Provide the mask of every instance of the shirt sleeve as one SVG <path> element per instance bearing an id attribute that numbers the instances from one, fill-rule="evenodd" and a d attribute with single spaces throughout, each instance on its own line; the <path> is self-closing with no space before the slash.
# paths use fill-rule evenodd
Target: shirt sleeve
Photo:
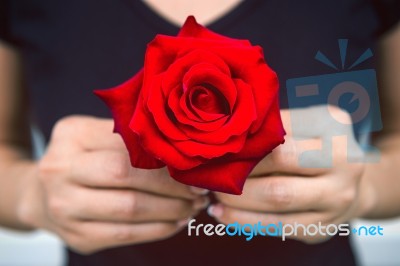
<path id="1" fill-rule="evenodd" d="M 395 25 L 399 23 L 400 19 L 400 1 L 398 0 L 373 0 L 373 2 L 380 20 L 379 34 L 382 34 L 388 31 L 394 27 Z"/>

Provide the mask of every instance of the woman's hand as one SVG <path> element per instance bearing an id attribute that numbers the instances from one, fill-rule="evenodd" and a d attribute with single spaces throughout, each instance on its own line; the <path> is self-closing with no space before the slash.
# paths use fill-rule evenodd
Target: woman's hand
<path id="1" fill-rule="evenodd" d="M 371 186 L 365 183 L 361 178 L 364 168 L 363 162 L 363 153 L 353 136 L 350 116 L 346 112 L 334 107 L 329 106 L 330 114 L 343 123 L 330 123 L 325 114 L 326 106 L 287 111 L 282 111 L 282 116 L 287 134 L 285 144 L 281 145 L 259 163 L 245 184 L 243 194 L 239 196 L 217 193 L 216 195 L 220 203 L 209 207 L 209 213 L 219 221 L 226 224 L 235 222 L 252 224 L 260 222 L 264 225 L 270 223 L 293 224 L 297 222 L 305 225 L 322 223 L 322 225 L 343 223 L 352 218 L 362 215 L 371 205 Z M 309 243 L 317 243 L 327 239 L 330 235 L 304 236 L 302 231 L 298 231 L 298 235 L 291 237 Z M 296 132 L 291 132 L 290 112 L 296 112 L 291 117 L 301 117 L 301 127 L 296 127 Z M 339 136 L 332 136 L 340 133 L 346 133 Z"/>
<path id="2" fill-rule="evenodd" d="M 131 167 L 126 149 L 120 137 L 112 133 L 113 121 L 80 116 L 63 119 L 55 126 L 47 152 L 38 164 L 36 176 L 32 182 L 32 186 L 26 186 L 30 193 L 25 193 L 23 203 L 19 212 L 22 220 L 33 227 L 47 229 L 57 234 L 72 248 L 82 253 L 91 253 L 109 247 L 159 240 L 171 236 L 181 229 L 188 219 L 208 204 L 208 200 L 204 195 L 206 191 L 198 189 L 192 189 L 173 180 L 165 169 L 153 170 L 140 170 Z"/>

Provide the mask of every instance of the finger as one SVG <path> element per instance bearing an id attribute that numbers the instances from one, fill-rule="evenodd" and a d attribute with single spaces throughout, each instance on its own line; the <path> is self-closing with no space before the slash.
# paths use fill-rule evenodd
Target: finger
<path id="1" fill-rule="evenodd" d="M 83 150 L 114 149 L 119 150 L 126 149 L 121 137 L 117 134 L 113 133 L 114 122 L 110 119 L 104 119 L 87 116 L 79 116 L 69 116 L 58 121 L 53 131 L 52 138 L 53 141 L 64 142 L 71 146 L 75 144 L 75 148 Z"/>
<path id="2" fill-rule="evenodd" d="M 286 136 L 292 136 L 292 128 L 291 117 L 291 113 L 290 113 L 292 109 L 283 109 L 280 111 L 282 123 L 286 133 Z"/>
<path id="3" fill-rule="evenodd" d="M 201 195 L 203 195 L 208 191 L 204 190 L 196 190 L 191 187 L 175 181 L 169 174 L 166 168 L 149 170 L 143 169 L 132 168 L 129 159 L 127 152 L 123 151 L 104 151 L 86 152 L 75 156 L 71 164 L 71 178 L 73 182 L 83 185 L 92 187 L 109 188 L 131 188 L 156 194 L 172 197 L 187 199 L 193 199 Z"/>
<path id="4" fill-rule="evenodd" d="M 336 106 L 328 105 L 320 105 L 318 106 L 313 106 L 305 108 L 292 109 L 281 112 L 281 116 L 283 113 L 283 122 L 286 127 L 285 127 L 286 132 L 296 138 L 313 138 L 328 137 L 340 135 L 353 136 L 351 116 L 345 111 Z"/>
<path id="5" fill-rule="evenodd" d="M 278 213 L 299 212 L 321 210 L 328 208 L 328 202 L 325 200 L 328 182 L 323 178 L 317 178 L 287 177 L 281 176 L 277 177 L 273 177 L 255 178 L 248 178 L 245 184 L 242 195 L 238 196 L 222 193 L 217 193 L 216 196 L 220 202 L 228 206 L 240 209 L 262 212 L 274 212 Z"/>
<path id="6" fill-rule="evenodd" d="M 320 139 L 296 140 L 290 137 L 287 137 L 284 144 L 279 146 L 270 154 L 260 161 L 250 174 L 250 176 L 263 176 L 277 174 L 284 174 L 291 175 L 289 174 L 304 176 L 314 176 L 323 174 L 329 171 L 329 168 L 325 167 L 326 162 L 329 162 L 329 156 L 332 156 L 332 152 L 324 147 L 322 147 L 323 143 Z"/>
<path id="7" fill-rule="evenodd" d="M 70 237 L 70 245 L 79 252 L 86 253 L 91 253 L 106 248 L 114 247 L 151 241 L 161 240 L 169 237 L 175 234 L 183 228 L 184 223 L 165 223 L 159 222 L 155 223 L 131 224 L 120 224 L 96 222 L 84 222 L 79 224 L 79 230 L 77 230 L 73 237 Z"/>
<path id="8" fill-rule="evenodd" d="M 318 226 L 325 226 L 326 223 L 324 213 L 309 212 L 293 214 L 286 214 L 264 213 L 248 211 L 229 207 L 222 204 L 217 204 L 209 207 L 208 213 L 218 221 L 227 225 L 237 223 L 241 225 L 247 224 L 256 225 L 259 223 L 264 226 L 273 225 L 268 227 L 269 235 L 264 227 L 260 229 L 265 235 L 283 237 L 281 234 L 285 236 L 285 239 L 289 238 L 304 241 L 310 243 L 317 243 L 329 239 L 332 235 L 326 234 L 326 227 L 319 231 Z M 297 224 L 297 231 L 295 235 L 294 231 L 290 232 Z M 312 227 L 309 234 L 306 232 L 308 226 Z M 282 224 L 281 232 L 276 232 L 280 226 Z M 257 235 L 262 235 L 257 229 Z"/>
<path id="9" fill-rule="evenodd" d="M 87 189 L 81 188 L 75 192 L 76 195 L 73 200 L 76 204 L 70 203 L 76 206 L 72 211 L 71 215 L 79 219 L 100 221 L 133 223 L 144 222 L 175 221 L 189 218 L 208 205 L 208 199 L 204 197 L 192 201 L 173 198 L 163 197 L 141 192 L 129 190 L 105 190 Z"/>

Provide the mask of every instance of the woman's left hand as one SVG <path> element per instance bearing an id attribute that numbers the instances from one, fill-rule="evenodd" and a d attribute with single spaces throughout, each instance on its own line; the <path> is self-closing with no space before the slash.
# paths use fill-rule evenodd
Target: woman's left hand
<path id="1" fill-rule="evenodd" d="M 364 170 L 363 153 L 353 134 L 350 115 L 338 108 L 330 106 L 319 106 L 302 109 L 286 110 L 281 112 L 287 134 L 285 143 L 277 148 L 260 162 L 246 181 L 242 195 L 238 196 L 221 193 L 216 193 L 219 204 L 210 206 L 209 213 L 219 221 L 226 224 L 237 222 L 241 224 L 255 224 L 259 222 L 263 225 L 273 223 L 309 225 L 321 222 L 322 226 L 344 223 L 353 218 L 361 216 L 371 205 L 373 192 L 371 186 L 361 178 Z M 296 236 L 290 237 L 308 243 L 317 243 L 327 240 L 330 236 L 326 234 L 319 234 L 312 236 L 304 236 L 303 231 L 298 231 Z M 290 117 L 302 118 L 292 131 Z M 332 123 L 332 117 L 341 122 Z"/>

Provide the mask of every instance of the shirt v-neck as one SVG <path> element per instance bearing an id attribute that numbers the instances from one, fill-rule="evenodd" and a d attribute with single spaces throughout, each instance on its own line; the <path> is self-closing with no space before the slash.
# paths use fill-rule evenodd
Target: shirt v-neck
<path id="1" fill-rule="evenodd" d="M 172 35 L 176 34 L 179 31 L 180 27 L 165 18 L 142 1 L 132 0 L 122 0 L 130 7 L 135 14 L 142 17 L 146 22 L 157 30 L 157 31 Z M 259 0 L 245 0 L 233 7 L 230 11 L 209 23 L 206 24 L 207 27 L 215 31 L 221 31 L 232 23 L 239 21 L 242 16 L 250 15 L 251 14 L 250 10 L 254 8 Z"/>

